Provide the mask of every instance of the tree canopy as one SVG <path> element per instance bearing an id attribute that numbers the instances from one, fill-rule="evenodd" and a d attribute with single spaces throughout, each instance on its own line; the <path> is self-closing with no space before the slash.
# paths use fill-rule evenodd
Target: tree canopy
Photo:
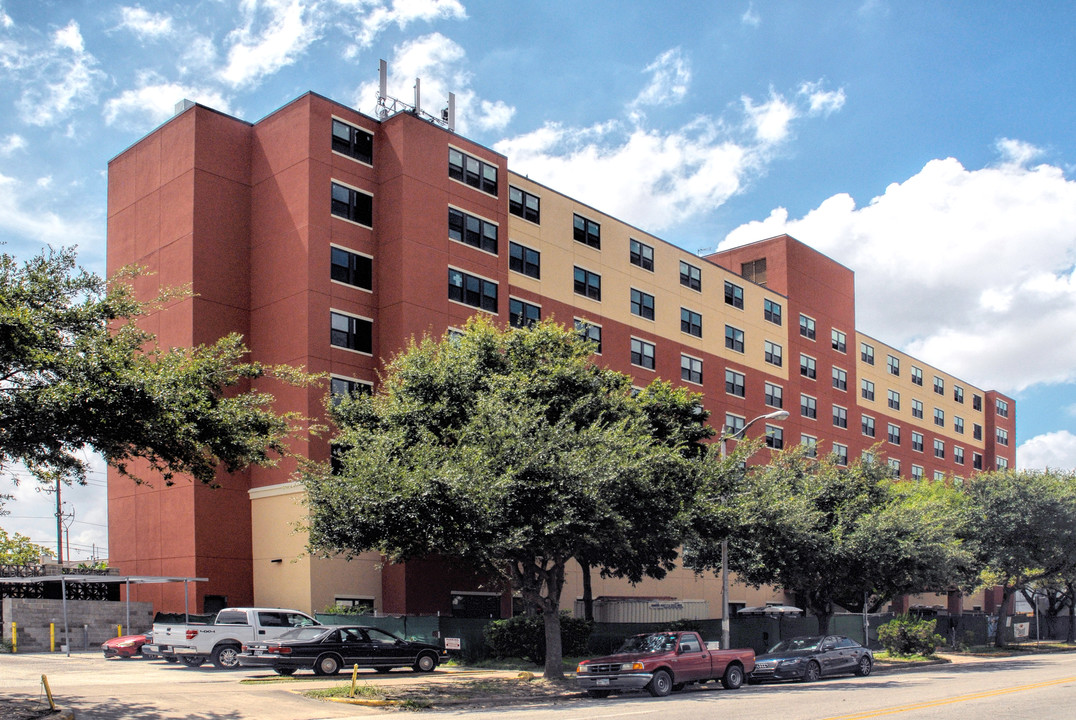
<path id="1" fill-rule="evenodd" d="M 28 537 L 16 532 L 10 535 L 4 528 L 0 528 L 0 565 L 24 565 L 37 563 L 44 556 L 52 557 L 54 553 L 49 549 L 34 543 Z"/>
<path id="2" fill-rule="evenodd" d="M 177 293 L 146 302 L 136 299 L 128 282 L 132 269 L 108 282 L 76 266 L 74 250 L 49 250 L 20 265 L 11 254 L 0 255 L 0 470 L 12 472 L 19 463 L 36 475 L 83 481 L 87 467 L 77 452 L 88 446 L 102 455 L 107 462 L 130 475 L 129 461 L 142 457 L 170 483 L 176 473 L 186 473 L 203 482 L 212 483 L 219 465 L 230 471 L 271 462 L 276 454 L 283 453 L 294 415 L 274 413 L 272 395 L 247 389 L 250 380 L 270 373 L 290 382 L 306 381 L 299 372 L 242 361 L 247 352 L 239 335 L 228 335 L 210 346 L 164 349 L 156 347 L 155 337 L 138 326 L 140 318 L 176 297 Z"/>
<path id="3" fill-rule="evenodd" d="M 312 466 L 303 476 L 310 508 L 311 548 L 331 553 L 378 550 L 394 562 L 434 554 L 465 560 L 484 572 L 507 579 L 544 617 L 547 643 L 546 676 L 562 676 L 558 609 L 567 561 L 582 556 L 604 572 L 637 581 L 646 576 L 661 577 L 677 559 L 681 535 L 678 517 L 694 493 L 694 456 L 709 432 L 698 396 L 660 382 L 635 395 L 628 377 L 592 364 L 592 345 L 551 320 L 524 329 L 500 331 L 486 320 L 472 318 L 461 337 L 414 342 L 387 365 L 378 394 L 350 398 L 331 407 L 337 425 L 338 475 Z"/>

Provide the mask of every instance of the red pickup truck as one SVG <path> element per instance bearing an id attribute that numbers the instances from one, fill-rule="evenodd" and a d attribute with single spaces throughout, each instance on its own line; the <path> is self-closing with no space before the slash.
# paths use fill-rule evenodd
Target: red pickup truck
<path id="1" fill-rule="evenodd" d="M 750 649 L 709 650 L 697 632 L 671 631 L 645 634 L 629 637 L 614 655 L 583 661 L 577 668 L 577 683 L 592 697 L 604 698 L 614 691 L 646 689 L 651 695 L 661 697 L 690 684 L 720 679 L 726 689 L 738 689 L 754 668 L 754 651 Z"/>

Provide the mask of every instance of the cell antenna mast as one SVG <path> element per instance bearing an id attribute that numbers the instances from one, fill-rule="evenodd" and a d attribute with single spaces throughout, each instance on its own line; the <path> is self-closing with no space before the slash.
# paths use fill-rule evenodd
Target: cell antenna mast
<path id="1" fill-rule="evenodd" d="M 377 100 L 376 115 L 379 120 L 385 120 L 392 115 L 402 112 L 408 112 L 422 119 L 445 128 L 451 132 L 455 132 L 455 93 L 449 93 L 448 104 L 441 112 L 439 117 L 423 111 L 421 105 L 421 78 L 415 78 L 414 91 L 414 105 L 408 104 L 396 98 L 389 96 L 387 90 L 387 64 L 385 60 L 379 60 L 379 87 Z"/>

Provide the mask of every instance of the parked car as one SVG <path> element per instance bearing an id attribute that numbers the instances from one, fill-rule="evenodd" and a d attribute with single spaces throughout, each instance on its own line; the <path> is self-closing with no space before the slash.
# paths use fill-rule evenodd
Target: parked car
<path id="1" fill-rule="evenodd" d="M 289 631 L 272 641 L 246 644 L 238 658 L 240 666 L 269 668 L 281 675 L 291 675 L 298 670 L 311 669 L 316 675 L 334 675 L 342 669 L 357 665 L 361 668 L 372 668 L 382 673 L 397 667 L 410 667 L 416 672 L 430 672 L 436 668 L 444 652 L 439 646 L 429 643 L 404 640 L 380 629 L 367 626 L 323 626 L 297 628 Z"/>
<path id="2" fill-rule="evenodd" d="M 133 635 L 127 635 L 109 639 L 100 646 L 102 650 L 105 658 L 130 658 L 142 655 L 144 645 L 151 641 L 151 634 L 135 634 Z"/>
<path id="3" fill-rule="evenodd" d="M 696 632 L 668 631 L 628 637 L 616 654 L 582 662 L 577 667 L 576 679 L 579 686 L 592 697 L 606 697 L 613 691 L 646 689 L 653 696 L 665 696 L 690 684 L 719 679 L 726 689 L 738 689 L 754 667 L 755 656 L 752 649 L 711 649 Z"/>
<path id="4" fill-rule="evenodd" d="M 873 669 L 874 657 L 871 650 L 845 636 L 830 635 L 826 636 L 804 636 L 783 640 L 777 644 L 766 653 L 757 657 L 754 670 L 749 677 L 749 683 L 754 684 L 769 680 L 798 680 L 810 682 L 825 676 L 842 674 L 869 675 Z"/>

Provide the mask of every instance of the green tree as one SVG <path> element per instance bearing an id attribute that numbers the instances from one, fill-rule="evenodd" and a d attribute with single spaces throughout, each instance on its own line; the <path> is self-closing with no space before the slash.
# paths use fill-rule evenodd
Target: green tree
<path id="1" fill-rule="evenodd" d="M 5 529 L 0 528 L 0 565 L 24 565 L 37 563 L 42 556 L 53 556 L 53 552 L 45 547 L 32 543 L 29 537 L 16 533 L 10 535 Z"/>
<path id="2" fill-rule="evenodd" d="M 663 576 L 678 557 L 681 509 L 694 494 L 694 465 L 676 440 L 688 442 L 699 432 L 679 425 L 700 425 L 705 416 L 697 396 L 661 389 L 633 398 L 629 377 L 593 365 L 590 345 L 557 323 L 547 320 L 528 329 L 500 331 L 486 320 L 471 320 L 460 338 L 415 342 L 387 365 L 378 394 L 347 399 L 331 409 L 338 427 L 339 475 L 311 466 L 301 478 L 308 492 L 310 544 L 315 551 L 355 553 L 376 549 L 395 562 L 436 554 L 465 561 L 483 572 L 506 579 L 544 618 L 547 678 L 563 676 L 559 608 L 566 563 L 583 555 L 603 572 L 632 580 Z M 664 437 L 655 438 L 656 417 L 664 418 Z"/>
<path id="3" fill-rule="evenodd" d="M 1072 472 L 1025 470 L 982 473 L 972 477 L 965 485 L 968 502 L 965 536 L 968 544 L 974 547 L 981 584 L 987 587 L 998 586 L 1002 587 L 1002 600 L 997 610 L 997 633 L 994 644 L 1004 646 L 1002 630 L 1006 625 L 1010 601 L 1014 594 L 1034 583 L 1068 574 L 1070 583 L 1076 570 L 1073 558 L 1076 541 L 1076 497 Z"/>
<path id="4" fill-rule="evenodd" d="M 940 483 L 897 483 L 883 459 L 869 458 L 846 467 L 837 465 L 833 457 L 812 459 L 801 446 L 773 454 L 769 464 L 745 467 L 745 461 L 759 449 L 757 444 L 742 444 L 730 457 L 710 462 L 691 525 L 697 531 L 684 554 L 689 564 L 699 571 L 720 569 L 720 540 L 729 537 L 729 566 L 742 581 L 755 585 L 777 585 L 791 592 L 818 618 L 819 632 L 825 634 L 837 605 L 851 610 L 874 609 L 898 594 L 948 587 L 954 577 L 970 564 L 970 558 L 954 534 L 960 497 Z"/>
<path id="5" fill-rule="evenodd" d="M 246 352 L 239 335 L 228 335 L 209 347 L 157 349 L 154 336 L 137 324 L 148 313 L 186 293 L 181 289 L 147 304 L 136 299 L 129 284 L 133 269 L 108 282 L 77 267 L 73 250 L 48 251 L 22 264 L 6 253 L 0 259 L 0 472 L 21 464 L 34 474 L 84 482 L 87 467 L 78 452 L 90 446 L 110 464 L 129 475 L 129 461 L 141 457 L 170 484 L 177 473 L 186 473 L 203 482 L 212 483 L 219 465 L 230 472 L 254 464 L 269 464 L 275 454 L 283 453 L 294 415 L 278 415 L 272 411 L 272 395 L 247 389 L 251 380 L 270 374 L 294 383 L 308 380 L 289 368 L 271 368 L 243 361 Z"/>

